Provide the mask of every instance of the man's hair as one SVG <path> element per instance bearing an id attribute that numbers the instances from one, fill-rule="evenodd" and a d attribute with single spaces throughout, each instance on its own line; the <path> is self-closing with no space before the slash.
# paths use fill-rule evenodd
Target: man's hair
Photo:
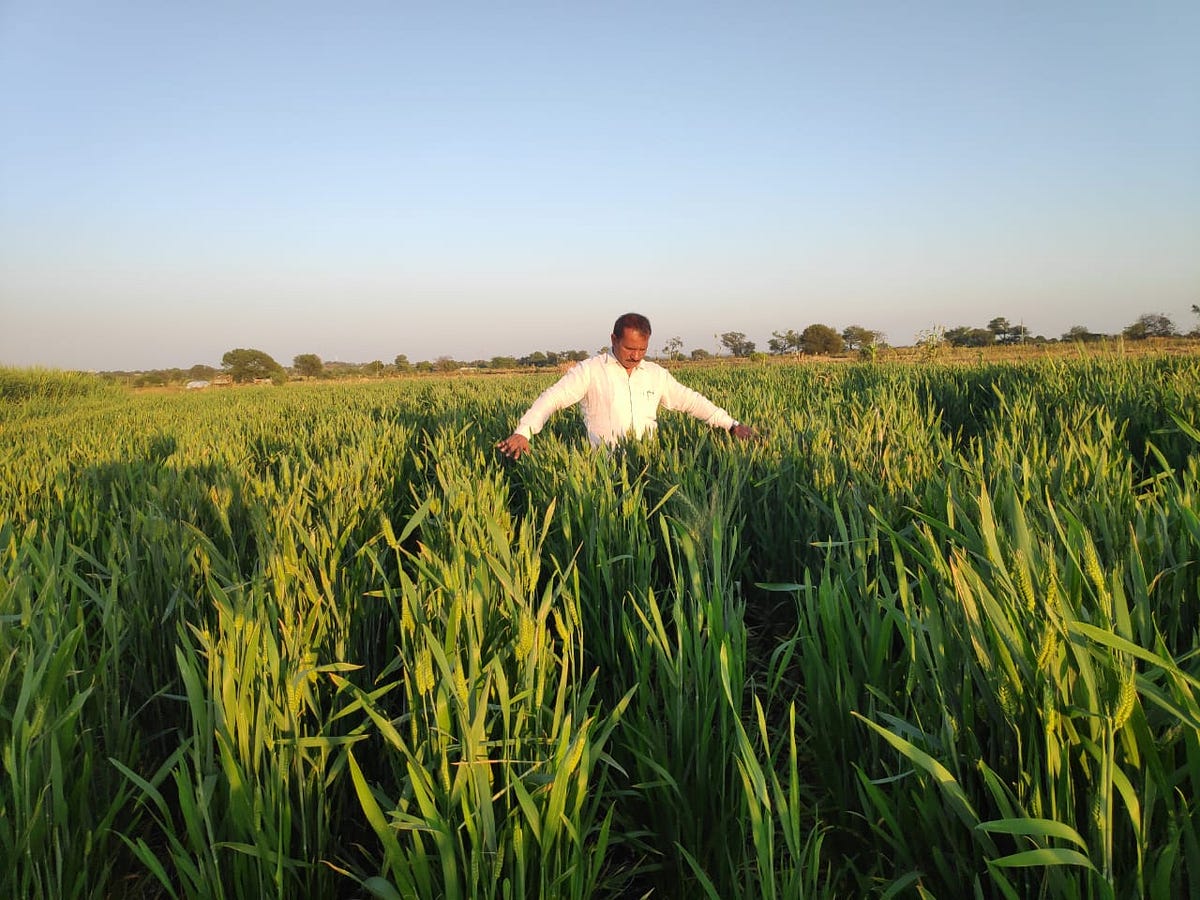
<path id="1" fill-rule="evenodd" d="M 618 317 L 614 325 L 612 334 L 617 337 L 621 337 L 626 329 L 632 330 L 648 337 L 651 335 L 651 326 L 649 320 L 646 316 L 635 313 L 627 313 Z"/>

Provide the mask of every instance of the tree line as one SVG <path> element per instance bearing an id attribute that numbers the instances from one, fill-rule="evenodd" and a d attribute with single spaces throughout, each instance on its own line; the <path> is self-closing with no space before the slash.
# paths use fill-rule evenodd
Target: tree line
<path id="1" fill-rule="evenodd" d="M 811 324 L 799 332 L 793 329 L 772 332 L 767 351 L 772 355 L 837 355 L 848 351 L 869 355 L 875 350 L 887 346 L 884 333 L 856 325 L 848 326 L 840 332 L 827 324 Z M 956 347 L 982 347 L 1028 343 L 1049 343 L 1052 339 L 1032 334 L 1024 324 L 1010 322 L 1007 317 L 995 317 L 984 328 L 965 326 L 935 330 L 941 341 Z M 1162 313 L 1148 313 L 1140 316 L 1117 335 L 1095 332 L 1083 325 L 1074 325 L 1058 339 L 1065 342 L 1094 342 L 1119 336 L 1127 340 L 1183 336 L 1171 317 Z M 714 336 L 732 357 L 750 357 L 756 354 L 756 344 L 742 332 L 732 331 Z M 668 359 L 683 359 L 682 342 L 678 337 L 670 339 L 662 349 Z M 692 351 L 692 359 L 710 356 L 707 351 Z M 1200 337 L 1200 324 L 1185 336 Z M 1200 320 L 1200 305 L 1192 305 L 1192 311 Z"/>
<path id="2" fill-rule="evenodd" d="M 555 367 L 562 364 L 587 359 L 591 354 L 585 350 L 535 351 L 522 357 L 504 356 L 464 361 L 442 356 L 434 360 L 410 361 L 406 354 L 398 354 L 389 364 L 377 359 L 364 363 L 324 362 L 318 354 L 305 353 L 294 356 L 290 372 L 264 351 L 253 349 L 235 349 L 222 356 L 222 370 L 199 366 L 191 368 L 190 375 L 195 378 L 211 378 L 220 372 L 229 375 L 235 383 L 285 380 L 289 377 L 312 378 L 376 377 L 391 374 L 448 372 L 466 370 L 502 370 Z"/>
<path id="3" fill-rule="evenodd" d="M 991 320 L 984 328 L 961 326 L 945 330 L 942 339 L 953 347 L 983 347 L 995 345 L 1011 345 L 1029 342 L 1045 343 L 1049 340 L 1043 336 L 1033 336 L 1024 324 L 1013 324 L 1005 317 L 998 317 Z M 1170 316 L 1162 313 L 1148 313 L 1140 316 L 1117 335 L 1112 335 L 1093 331 L 1085 325 L 1075 325 L 1062 334 L 1060 340 L 1065 342 L 1084 343 L 1119 337 L 1129 340 L 1183 336 Z M 1188 333 L 1188 337 L 1200 337 L 1200 326 Z M 1200 306 L 1192 305 L 1192 312 L 1200 318 Z"/>
<path id="4" fill-rule="evenodd" d="M 261 349 L 237 348 L 224 353 L 220 368 L 198 363 L 189 369 L 167 369 L 136 373 L 112 372 L 100 373 L 141 387 L 186 382 L 209 382 L 222 377 L 235 383 L 282 382 L 294 377 L 313 378 L 377 377 L 393 374 L 550 368 L 588 358 L 592 354 L 584 349 L 535 351 L 521 357 L 505 355 L 463 362 L 446 356 L 412 363 L 405 354 L 396 355 L 390 364 L 377 359 L 366 363 L 326 362 L 313 352 L 295 355 L 290 371 Z M 828 324 L 814 323 L 799 331 L 791 329 L 773 331 L 766 347 L 770 355 L 834 356 L 850 352 L 870 358 L 877 349 L 888 347 L 884 333 L 854 324 L 839 331 Z M 1032 335 L 1023 324 L 1014 324 L 1006 317 L 995 317 L 984 327 L 958 326 L 950 329 L 936 328 L 919 336 L 916 344 L 943 343 L 956 347 L 982 347 L 1028 343 L 1048 343 L 1055 339 Z M 1057 341 L 1084 343 L 1119 337 L 1130 340 L 1183 336 L 1171 317 L 1162 313 L 1143 314 L 1116 335 L 1095 332 L 1083 325 L 1072 326 Z M 743 358 L 766 356 L 742 331 L 715 333 L 716 353 L 698 347 L 686 353 L 681 337 L 670 337 L 661 348 L 660 358 L 677 361 L 709 359 L 724 349 L 729 356 Z M 1192 304 L 1191 311 L 1197 318 L 1197 325 L 1185 336 L 1200 339 L 1200 305 Z"/>

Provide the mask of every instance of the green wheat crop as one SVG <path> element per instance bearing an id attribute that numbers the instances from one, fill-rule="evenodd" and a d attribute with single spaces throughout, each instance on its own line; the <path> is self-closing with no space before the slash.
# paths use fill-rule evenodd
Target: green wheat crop
<path id="1" fill-rule="evenodd" d="M 1200 359 L 1114 357 L 995 365 L 769 365 L 681 370 L 678 376 L 769 434 L 751 445 L 665 412 L 657 438 L 599 453 L 588 448 L 577 411 L 560 413 L 517 464 L 491 449 L 548 380 L 545 376 L 412 378 L 388 383 L 139 395 L 61 373 L 0 371 L 0 762 L 0 896 L 25 898 L 658 897 L 1185 897 L 1200 861 Z"/>

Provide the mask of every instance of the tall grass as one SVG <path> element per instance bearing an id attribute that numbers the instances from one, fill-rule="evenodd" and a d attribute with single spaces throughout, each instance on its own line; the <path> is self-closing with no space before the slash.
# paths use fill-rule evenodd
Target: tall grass
<path id="1" fill-rule="evenodd" d="M 1110 358 L 1003 365 L 788 367 L 686 370 L 680 376 L 770 433 L 763 444 L 746 444 L 665 413 L 658 438 L 599 453 L 585 446 L 576 414 L 558 416 L 518 464 L 491 451 L 546 378 L 455 379 L 179 395 L 36 391 L 0 417 L 0 814 L 0 894 L 17 897 L 695 897 L 948 896 L 1185 896 L 1200 865 L 1197 629 L 1200 604 L 1200 364 L 1194 358 Z"/>
<path id="2" fill-rule="evenodd" d="M 12 405 L 23 405 L 22 414 L 26 415 L 40 402 L 44 405 L 56 404 L 86 398 L 113 397 L 121 396 L 122 392 L 119 387 L 97 376 L 85 373 L 38 368 L 29 369 L 0 366 L 0 413 L 10 413 Z"/>

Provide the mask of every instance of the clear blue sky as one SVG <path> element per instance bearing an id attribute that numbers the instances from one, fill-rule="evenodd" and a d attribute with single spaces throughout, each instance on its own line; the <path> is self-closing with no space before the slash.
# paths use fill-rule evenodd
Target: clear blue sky
<path id="1" fill-rule="evenodd" d="M 0 364 L 119 370 L 218 363 L 226 349 L 256 346 L 284 363 L 310 351 L 327 360 L 470 358 L 603 346 L 615 315 L 633 309 L 652 317 L 654 351 L 671 337 L 713 351 L 716 332 L 743 331 L 764 349 L 771 332 L 818 323 L 879 329 L 898 346 L 932 325 L 981 327 L 998 315 L 1054 338 L 1076 324 L 1111 333 L 1149 311 L 1169 314 L 1184 331 L 1197 324 L 1190 305 L 1200 302 L 1200 4 L 1196 0 L 900 3 L 666 2 L 199 2 L 0 0 Z"/>

